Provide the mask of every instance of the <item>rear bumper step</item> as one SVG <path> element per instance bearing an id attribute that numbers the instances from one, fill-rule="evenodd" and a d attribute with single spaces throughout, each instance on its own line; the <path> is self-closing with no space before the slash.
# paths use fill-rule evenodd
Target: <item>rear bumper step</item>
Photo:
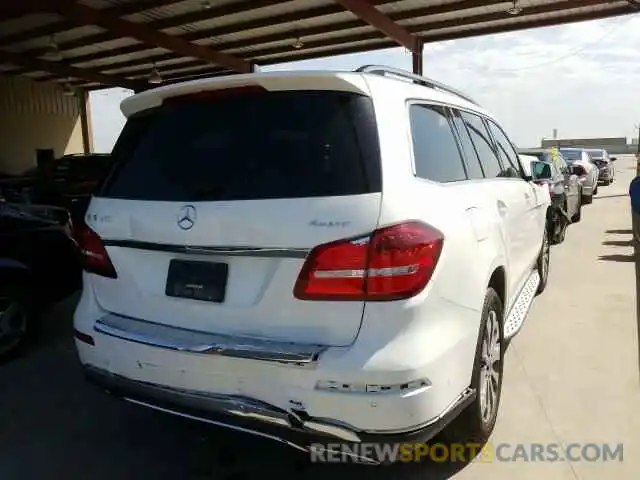
<path id="1" fill-rule="evenodd" d="M 313 418 L 301 413 L 289 412 L 257 400 L 244 397 L 182 390 L 130 379 L 92 366 L 84 365 L 84 371 L 88 381 L 129 402 L 190 419 L 276 441 L 305 452 L 315 449 L 324 444 L 349 443 L 403 444 L 410 443 L 425 443 L 438 433 L 465 408 L 475 399 L 475 391 L 468 389 L 441 415 L 420 428 L 404 432 L 382 433 L 363 432 L 330 420 Z M 376 463 L 376 459 L 360 458 L 360 460 Z"/>
<path id="2" fill-rule="evenodd" d="M 97 321 L 94 327 L 96 332 L 129 341 L 161 348 L 191 353 L 208 354 L 270 362 L 283 363 L 299 366 L 313 366 L 326 347 L 319 345 L 298 344 L 289 342 L 260 340 L 251 338 L 222 335 L 198 331 L 136 319 L 113 314 L 109 314 Z"/>

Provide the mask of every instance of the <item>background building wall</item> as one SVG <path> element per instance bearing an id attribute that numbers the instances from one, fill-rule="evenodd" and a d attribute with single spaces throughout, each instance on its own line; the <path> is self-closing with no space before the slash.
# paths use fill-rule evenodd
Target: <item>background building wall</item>
<path id="1" fill-rule="evenodd" d="M 612 138 L 595 138 L 573 139 L 543 139 L 540 146 L 545 148 L 554 147 L 579 147 L 601 149 L 605 149 L 611 154 L 621 154 L 634 153 L 637 149 L 637 144 L 627 143 L 627 138 L 623 137 L 616 137 Z"/>
<path id="2" fill-rule="evenodd" d="M 60 87 L 51 83 L 40 83 L 24 78 L 5 76 L 0 75 L 0 173 L 18 174 L 36 165 L 36 150 L 41 149 L 53 149 L 56 157 L 71 153 L 80 153 L 84 152 L 80 106 L 81 97 L 64 95 Z"/>

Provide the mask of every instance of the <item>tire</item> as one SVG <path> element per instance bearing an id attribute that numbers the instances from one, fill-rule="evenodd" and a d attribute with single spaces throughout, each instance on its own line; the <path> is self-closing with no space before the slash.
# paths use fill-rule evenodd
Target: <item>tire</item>
<path id="1" fill-rule="evenodd" d="M 27 302 L 22 301 L 14 296 L 4 295 L 0 294 L 0 363 L 1 363 L 19 356 L 24 351 L 27 346 L 31 336 L 32 324 L 32 316 L 27 306 Z"/>
<path id="2" fill-rule="evenodd" d="M 543 240 L 540 252 L 537 260 L 536 267 L 540 277 L 540 282 L 537 291 L 537 295 L 541 294 L 545 290 L 547 283 L 548 279 L 550 256 L 550 244 L 548 236 L 546 229 L 545 230 Z"/>
<path id="3" fill-rule="evenodd" d="M 483 445 L 489 438 L 495 426 L 500 402 L 504 365 L 505 343 L 503 333 L 503 307 L 499 296 L 493 288 L 488 288 L 484 301 L 472 377 L 471 388 L 475 390 L 476 395 L 473 401 L 446 429 L 443 434 L 446 438 L 460 442 L 475 442 Z M 487 402 L 490 382 L 493 394 L 493 402 Z M 494 374 L 487 377 L 490 366 Z M 491 344 L 495 348 L 487 350 L 487 344 Z"/>
<path id="4" fill-rule="evenodd" d="M 571 218 L 572 223 L 576 223 L 580 222 L 581 218 L 581 214 L 582 202 L 579 202 L 577 211 Z"/>
<path id="5" fill-rule="evenodd" d="M 599 188 L 597 181 L 595 184 L 595 187 L 593 191 L 593 195 L 597 195 L 598 193 L 598 186 Z"/>
<path id="6" fill-rule="evenodd" d="M 593 194 L 591 195 L 582 195 L 581 202 L 583 205 L 587 205 L 592 203 L 593 199 Z M 596 193 L 595 191 L 594 194 Z"/>

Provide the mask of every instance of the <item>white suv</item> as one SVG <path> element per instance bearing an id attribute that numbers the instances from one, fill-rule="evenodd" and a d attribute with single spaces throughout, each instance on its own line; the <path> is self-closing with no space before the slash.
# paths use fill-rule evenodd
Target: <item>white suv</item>
<path id="1" fill-rule="evenodd" d="M 500 398 L 505 342 L 520 330 L 536 292 L 545 288 L 550 256 L 544 225 L 550 196 L 525 178 L 516 150 L 490 115 L 461 93 L 422 77 L 384 67 L 366 66 L 354 72 L 292 72 L 262 73 L 193 81 L 145 91 L 122 102 L 128 121 L 114 149 L 115 167 L 91 203 L 78 236 L 85 258 L 84 289 L 74 317 L 77 351 L 89 379 L 116 395 L 148 407 L 306 447 L 309 440 L 363 442 L 426 441 L 453 420 L 469 434 L 486 438 L 494 427 Z"/>

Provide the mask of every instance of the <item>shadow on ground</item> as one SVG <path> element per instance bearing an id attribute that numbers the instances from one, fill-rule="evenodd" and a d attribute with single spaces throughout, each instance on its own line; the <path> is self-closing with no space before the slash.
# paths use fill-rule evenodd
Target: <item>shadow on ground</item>
<path id="1" fill-rule="evenodd" d="M 608 240 L 603 242 L 602 244 L 606 246 L 614 246 L 625 247 L 629 247 L 633 246 L 633 241 L 634 240 L 631 239 L 627 240 Z"/>
<path id="2" fill-rule="evenodd" d="M 632 230 L 630 229 L 608 229 L 610 230 L 606 230 L 605 233 L 610 234 L 626 234 L 630 235 L 632 234 Z"/>
<path id="3" fill-rule="evenodd" d="M 0 384 L 4 390 L 0 398 L 0 462 L 3 480 L 30 478 L 77 478 L 88 477 L 97 480 L 139 478 L 201 480 L 248 480 L 276 474 L 280 479 L 326 479 L 328 475 L 351 475 L 359 480 L 372 479 L 449 479 L 468 464 L 463 462 L 439 462 L 428 461 L 374 467 L 354 464 L 324 464 L 312 463 L 309 456 L 270 441 L 220 429 L 135 406 L 111 397 L 85 382 L 73 347 L 71 315 L 74 304 L 73 299 L 56 307 L 45 319 L 37 344 L 23 357 L 0 368 Z"/>
<path id="4" fill-rule="evenodd" d="M 601 261 L 609 261 L 626 263 L 629 262 L 634 262 L 635 259 L 633 254 L 626 254 L 628 255 L 620 254 L 611 254 L 609 255 L 602 255 L 597 258 Z"/>

